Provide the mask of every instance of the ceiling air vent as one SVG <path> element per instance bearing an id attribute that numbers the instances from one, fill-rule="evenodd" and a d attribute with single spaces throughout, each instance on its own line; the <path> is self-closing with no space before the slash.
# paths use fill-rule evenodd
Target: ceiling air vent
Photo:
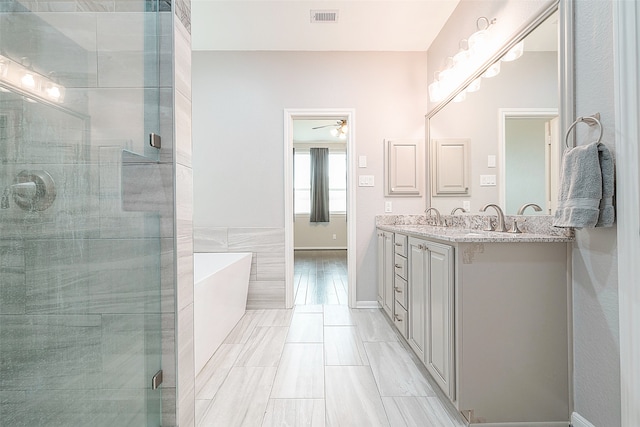
<path id="1" fill-rule="evenodd" d="M 338 23 L 338 10 L 310 10 L 311 23 Z"/>

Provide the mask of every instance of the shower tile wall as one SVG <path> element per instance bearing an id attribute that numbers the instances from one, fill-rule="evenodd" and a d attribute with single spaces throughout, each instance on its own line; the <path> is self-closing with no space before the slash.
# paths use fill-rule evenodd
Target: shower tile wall
<path id="1" fill-rule="evenodd" d="M 184 10 L 180 15 L 176 5 L 176 18 L 173 25 L 174 31 L 174 76 L 175 88 L 174 92 L 175 118 L 176 157 L 175 166 L 176 202 L 177 294 L 178 315 L 176 340 L 177 346 L 178 386 L 178 425 L 187 427 L 195 425 L 195 353 L 194 349 L 193 230 L 193 187 L 191 117 L 192 96 L 191 89 L 191 40 L 190 27 L 184 26 L 190 19 L 190 11 L 186 21 Z"/>
<path id="2" fill-rule="evenodd" d="M 62 112 L 45 105 L 25 102 L 20 96 L 0 97 L 0 114 L 8 117 L 0 142 L 0 191 L 23 169 L 45 169 L 55 179 L 57 196 L 53 205 L 43 212 L 25 212 L 16 206 L 0 211 L 0 418 L 2 425 L 95 426 L 146 425 L 146 413 L 154 404 L 145 394 L 152 373 L 144 357 L 162 355 L 166 388 L 163 425 L 175 425 L 174 289 L 173 162 L 172 13 L 160 13 L 159 27 L 144 2 L 113 0 L 109 1 L 1 2 L 0 7 L 0 38 L 8 56 L 27 56 L 37 72 L 49 73 L 67 87 L 64 107 L 76 114 Z M 151 131 L 163 134 L 163 147 L 158 162 L 124 153 L 123 149 L 150 156 L 146 135 Z M 160 46 L 161 68 L 157 70 L 155 51 L 149 52 L 149 46 Z"/>
<path id="3" fill-rule="evenodd" d="M 239 228 L 217 227 L 195 227 L 194 232 L 194 252 L 252 252 L 253 256 L 248 295 L 247 309 L 285 308 L 285 263 L 284 228 Z"/>

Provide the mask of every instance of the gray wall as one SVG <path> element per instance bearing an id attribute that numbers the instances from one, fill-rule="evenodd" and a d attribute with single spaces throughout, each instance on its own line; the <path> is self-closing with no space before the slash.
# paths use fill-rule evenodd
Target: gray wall
<path id="1" fill-rule="evenodd" d="M 620 425 L 620 387 L 617 251 L 616 226 L 612 228 L 577 231 L 573 254 L 574 388 L 575 411 L 596 426 L 616 427 Z M 616 142 L 615 137 L 612 2 L 595 0 L 575 1 L 575 48 L 576 116 L 587 115 L 600 112 L 604 129 L 603 141 L 613 152 Z M 587 137 L 583 131 L 588 126 L 579 126 L 577 142 L 582 143 L 592 141 L 594 136 Z"/>
<path id="2" fill-rule="evenodd" d="M 194 103 L 194 216 L 196 250 L 240 247 L 265 255 L 281 254 L 280 260 L 273 260 L 264 268 L 277 267 L 268 271 L 268 279 L 261 279 L 260 254 L 257 260 L 257 272 L 261 298 L 267 298 L 268 286 L 276 289 L 278 301 L 270 306 L 284 305 L 284 217 L 283 112 L 284 108 L 356 108 L 356 155 L 367 155 L 369 167 L 357 170 L 357 174 L 374 175 L 376 186 L 356 188 L 357 215 L 356 219 L 357 301 L 376 301 L 376 263 L 375 215 L 384 213 L 383 172 L 383 139 L 388 138 L 423 138 L 426 106 L 426 53 L 412 52 L 213 52 L 195 51 L 193 55 Z M 415 213 L 424 210 L 425 198 L 393 198 L 394 213 Z M 246 236 L 253 230 L 254 235 L 275 237 L 255 250 L 251 243 L 259 240 Z M 250 285 L 249 296 L 251 304 L 256 287 Z M 234 230 L 242 232 L 242 240 L 238 239 Z M 208 234 L 210 238 L 199 239 Z"/>

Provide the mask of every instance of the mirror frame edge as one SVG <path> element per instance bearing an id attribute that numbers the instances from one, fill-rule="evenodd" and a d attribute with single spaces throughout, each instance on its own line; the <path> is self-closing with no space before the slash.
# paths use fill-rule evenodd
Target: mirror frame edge
<path id="1" fill-rule="evenodd" d="M 558 52 L 559 56 L 558 67 L 558 81 L 560 124 L 562 130 L 566 129 L 573 120 L 575 110 L 573 61 L 574 51 L 574 33 L 573 29 L 574 15 L 573 0 L 554 0 L 534 17 L 528 21 L 487 61 L 480 67 L 446 98 L 431 109 L 425 116 L 425 177 L 426 181 L 425 186 L 426 208 L 430 206 L 433 195 L 431 177 L 431 147 L 429 130 L 431 118 L 454 99 L 462 90 L 479 77 L 493 64 L 508 52 L 512 47 L 523 39 L 547 18 L 558 10 L 559 16 Z"/>

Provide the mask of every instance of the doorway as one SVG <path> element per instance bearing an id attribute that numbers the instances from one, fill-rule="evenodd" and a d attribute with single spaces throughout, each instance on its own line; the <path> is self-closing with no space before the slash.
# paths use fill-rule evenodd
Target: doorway
<path id="1" fill-rule="evenodd" d="M 500 121 L 499 149 L 500 157 L 500 203 L 505 209 L 505 213 L 515 215 L 518 208 L 526 203 L 535 203 L 542 208 L 541 214 L 551 214 L 555 211 L 561 155 L 559 121 L 557 109 L 499 109 Z"/>
<path id="2" fill-rule="evenodd" d="M 317 304 L 347 304 L 351 307 L 355 305 L 355 224 L 348 218 L 355 218 L 354 166 L 355 140 L 355 112 L 351 109 L 323 109 L 319 110 L 285 110 L 284 125 L 285 181 L 285 278 L 286 306 Z M 311 176 L 324 181 L 327 188 L 324 201 L 317 202 L 318 195 L 312 192 Z M 316 210 L 318 204 L 325 205 L 324 209 Z M 324 171 L 319 179 L 318 170 Z M 310 202 L 315 197 L 316 203 Z"/>

